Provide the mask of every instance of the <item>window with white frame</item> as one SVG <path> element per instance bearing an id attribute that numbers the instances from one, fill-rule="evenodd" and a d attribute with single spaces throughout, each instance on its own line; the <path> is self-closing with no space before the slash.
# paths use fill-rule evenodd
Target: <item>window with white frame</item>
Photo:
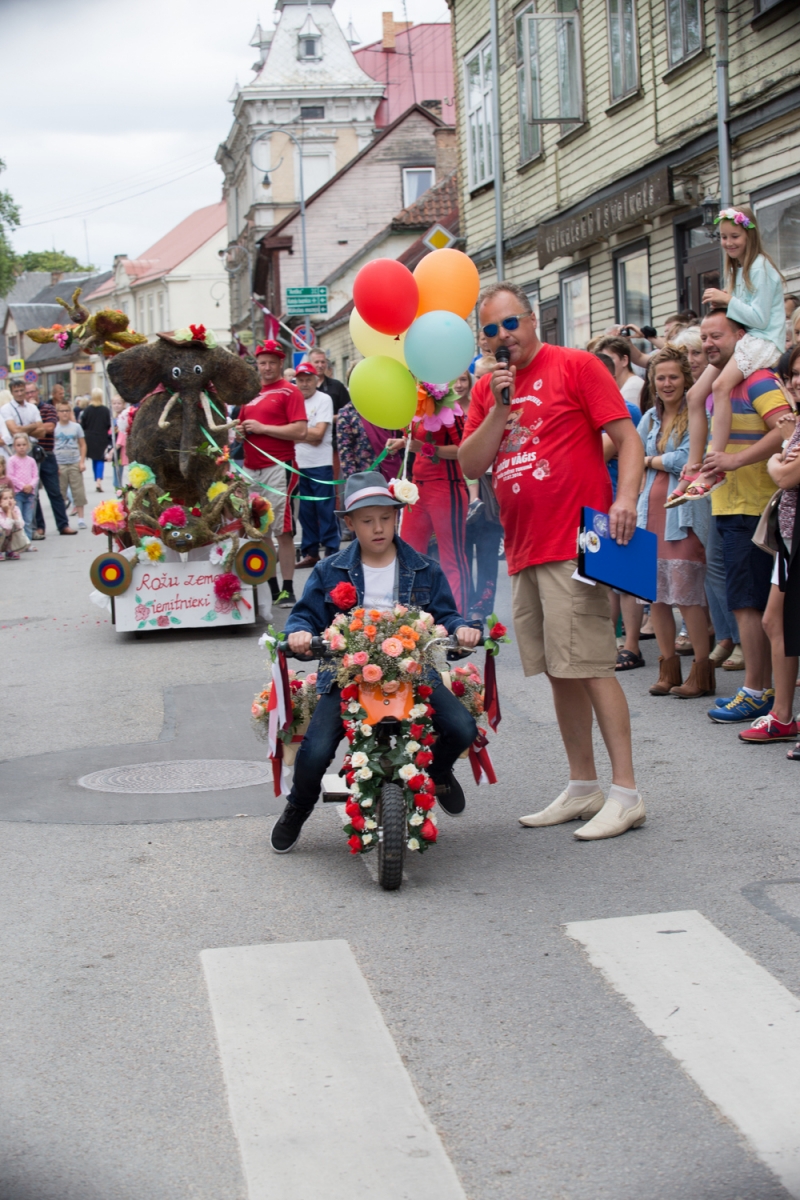
<path id="1" fill-rule="evenodd" d="M 584 349 L 589 340 L 591 323 L 589 270 L 587 266 L 581 266 L 561 275 L 560 282 L 563 344 L 568 347 Z"/>
<path id="2" fill-rule="evenodd" d="M 703 20 L 703 0 L 666 0 L 669 55 L 670 66 L 675 66 L 702 49 L 704 39 Z"/>
<path id="3" fill-rule="evenodd" d="M 159 291 L 157 299 L 158 309 L 158 319 L 159 329 L 163 331 L 167 328 L 166 307 L 166 296 L 164 291 Z"/>
<path id="4" fill-rule="evenodd" d="M 529 125 L 561 124 L 563 134 L 584 122 L 580 17 L 575 0 L 558 0 L 558 12 L 539 13 L 528 7 L 518 17 L 521 29 L 526 119 Z"/>
<path id="5" fill-rule="evenodd" d="M 435 183 L 435 171 L 433 167 L 423 168 L 403 168 L 403 199 L 404 207 L 411 205 L 423 196 Z"/>
<path id="6" fill-rule="evenodd" d="M 651 324 L 651 310 L 648 249 L 646 244 L 640 244 L 627 251 L 623 251 L 615 257 L 618 322 L 623 325 L 634 324 L 640 327 Z"/>
<path id="7" fill-rule="evenodd" d="M 152 292 L 147 294 L 147 332 L 151 333 L 155 332 L 155 318 L 154 295 Z"/>
<path id="8" fill-rule="evenodd" d="M 144 333 L 146 325 L 145 320 L 145 298 L 143 294 L 138 297 L 138 331 Z"/>
<path id="9" fill-rule="evenodd" d="M 540 126 L 529 122 L 527 116 L 527 94 L 529 85 L 533 88 L 532 105 L 535 116 L 540 116 L 540 102 L 538 82 L 538 61 L 535 54 L 531 58 L 531 73 L 530 84 L 525 68 L 524 36 L 525 32 L 524 16 L 534 12 L 535 4 L 531 3 L 515 15 L 515 31 L 517 88 L 520 137 L 520 162 L 525 163 L 537 156 L 541 151 L 541 133 Z"/>
<path id="10" fill-rule="evenodd" d="M 494 175 L 492 151 L 493 95 L 493 67 L 490 43 L 487 41 L 465 60 L 464 66 L 467 115 L 467 141 L 470 187 L 475 188 L 492 180 Z"/>
<path id="11" fill-rule="evenodd" d="M 783 274 L 797 275 L 800 271 L 800 186 L 755 202 L 754 210 L 764 247 Z"/>
<path id="12" fill-rule="evenodd" d="M 638 90 L 639 84 L 635 0 L 607 0 L 608 31 L 610 66 L 611 99 L 612 103 Z"/>

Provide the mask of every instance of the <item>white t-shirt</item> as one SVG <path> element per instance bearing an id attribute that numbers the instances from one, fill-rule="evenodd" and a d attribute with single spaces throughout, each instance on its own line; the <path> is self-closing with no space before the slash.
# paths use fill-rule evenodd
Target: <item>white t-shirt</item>
<path id="1" fill-rule="evenodd" d="M 640 397 L 644 384 L 644 380 L 633 373 L 620 388 L 621 395 L 626 402 L 632 404 L 636 407 L 640 407 Z"/>
<path id="2" fill-rule="evenodd" d="M 364 589 L 364 607 L 384 610 L 394 606 L 394 592 L 396 568 L 396 558 L 388 566 L 377 568 L 363 566 L 365 584 Z"/>
<path id="3" fill-rule="evenodd" d="M 297 466 L 302 470 L 333 465 L 332 431 L 333 413 L 333 403 L 329 396 L 317 390 L 305 403 L 307 418 L 309 427 L 324 422 L 327 426 L 322 442 L 318 445 L 312 445 L 300 442 L 295 443 L 295 455 Z"/>
<path id="4" fill-rule="evenodd" d="M 33 403 L 25 402 L 19 403 L 15 401 L 6 404 L 0 410 L 0 414 L 6 423 L 9 419 L 15 422 L 17 426 L 41 423 L 42 419 L 39 408 Z"/>

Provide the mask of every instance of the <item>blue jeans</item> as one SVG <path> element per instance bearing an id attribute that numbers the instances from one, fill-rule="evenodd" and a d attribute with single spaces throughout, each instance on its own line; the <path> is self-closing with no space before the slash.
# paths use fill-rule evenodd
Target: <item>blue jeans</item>
<path id="1" fill-rule="evenodd" d="M 298 488 L 300 495 L 319 496 L 320 500 L 299 500 L 299 518 L 302 529 L 302 554 L 317 557 L 321 545 L 331 552 L 335 552 L 339 549 L 340 537 L 338 525 L 335 514 L 335 489 L 327 484 L 314 482 L 317 480 L 333 480 L 333 466 L 325 466 L 310 469 L 308 474 L 302 470 L 298 477 Z"/>
<path id="2" fill-rule="evenodd" d="M 25 532 L 29 540 L 31 539 L 33 530 L 33 519 L 36 503 L 36 492 L 27 493 L 20 491 L 15 493 L 15 500 L 20 510 L 21 515 L 24 522 Z"/>
<path id="3" fill-rule="evenodd" d="M 726 574 L 722 541 L 717 526 L 716 520 L 713 516 L 710 521 L 706 549 L 706 575 L 705 586 L 709 609 L 717 641 L 730 640 L 736 644 L 740 641 L 737 623 L 733 614 L 728 608 L 726 594 Z"/>
<path id="4" fill-rule="evenodd" d="M 48 452 L 39 466 L 40 481 L 46 492 L 50 501 L 57 527 L 59 531 L 70 527 L 66 508 L 61 494 L 57 461 L 54 454 Z M 45 529 L 43 511 L 41 528 Z"/>
<path id="5" fill-rule="evenodd" d="M 296 756 L 293 786 L 287 799 L 290 804 L 303 811 L 310 811 L 318 800 L 322 779 L 344 734 L 339 686 L 334 685 L 329 693 L 319 696 L 309 727 Z M 477 734 L 476 723 L 465 707 L 442 683 L 435 687 L 429 702 L 434 710 L 433 724 L 439 736 L 434 747 L 429 773 L 436 782 L 441 782 L 452 769 L 460 754 L 471 745 Z"/>
<path id="6" fill-rule="evenodd" d="M 482 510 L 476 520 L 466 525 L 466 547 L 470 570 L 472 575 L 473 547 L 476 564 L 476 574 L 472 597 L 470 601 L 470 612 L 479 614 L 483 619 L 493 612 L 499 563 L 498 554 L 503 532 L 502 525 L 487 521 Z"/>

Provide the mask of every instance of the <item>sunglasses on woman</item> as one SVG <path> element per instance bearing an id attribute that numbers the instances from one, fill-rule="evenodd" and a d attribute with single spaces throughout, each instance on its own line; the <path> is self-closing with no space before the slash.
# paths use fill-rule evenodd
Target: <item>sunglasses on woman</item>
<path id="1" fill-rule="evenodd" d="M 528 312 L 508 317 L 499 323 L 491 323 L 482 327 L 482 331 L 485 336 L 492 339 L 498 335 L 501 327 L 510 332 L 517 329 L 521 319 L 532 315 Z"/>

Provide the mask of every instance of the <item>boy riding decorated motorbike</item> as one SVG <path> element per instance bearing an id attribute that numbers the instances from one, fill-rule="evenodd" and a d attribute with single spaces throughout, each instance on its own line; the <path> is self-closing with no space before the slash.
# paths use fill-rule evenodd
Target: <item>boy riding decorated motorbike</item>
<path id="1" fill-rule="evenodd" d="M 420 633 L 409 627 L 401 637 L 385 637 L 379 651 L 398 660 L 406 647 L 436 631 L 442 638 L 452 634 L 458 646 L 470 651 L 481 642 L 481 632 L 458 613 L 448 582 L 437 563 L 413 550 L 395 534 L 396 516 L 402 504 L 379 471 L 354 473 L 346 482 L 343 518 L 356 537 L 348 548 L 317 563 L 285 627 L 289 651 L 295 656 L 307 656 L 324 632 L 327 641 L 317 675 L 317 703 L 295 761 L 294 778 L 288 801 L 271 834 L 272 850 L 284 854 L 293 848 L 319 797 L 322 780 L 343 736 L 353 743 L 355 725 L 367 737 L 380 712 L 358 718 L 371 673 L 377 682 L 382 675 L 364 650 L 360 687 L 341 689 L 337 680 L 343 661 L 334 657 L 344 616 L 349 613 L 347 629 L 363 630 L 369 644 L 378 639 L 381 620 L 418 612 Z M 465 795 L 452 770 L 457 758 L 477 740 L 478 730 L 473 716 L 430 666 L 423 676 L 414 663 L 417 678 L 413 682 L 417 704 L 408 703 L 400 716 L 433 728 L 417 747 L 413 777 L 430 779 L 423 810 L 431 793 L 443 811 L 454 817 L 465 811 Z M 368 849 L 363 829 L 366 818 L 358 810 L 358 768 L 350 756 L 351 798 L 348 808 L 361 849 Z M 411 685 L 394 682 L 376 702 L 392 708 L 397 691 L 405 687 L 411 700 Z"/>

